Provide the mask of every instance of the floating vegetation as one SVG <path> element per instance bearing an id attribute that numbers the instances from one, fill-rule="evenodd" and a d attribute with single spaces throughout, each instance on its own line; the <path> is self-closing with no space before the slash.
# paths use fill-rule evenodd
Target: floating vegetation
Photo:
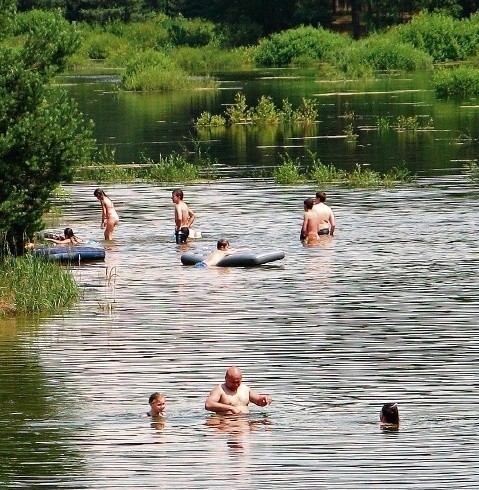
<path id="1" fill-rule="evenodd" d="M 270 96 L 261 96 L 256 106 L 251 107 L 247 104 L 245 95 L 239 92 L 235 94 L 234 103 L 228 106 L 222 115 L 212 115 L 209 111 L 202 112 L 195 122 L 196 127 L 229 125 L 236 124 L 252 124 L 256 125 L 261 124 L 300 123 L 307 124 L 312 123 L 316 120 L 318 113 L 318 106 L 317 102 L 311 99 L 303 98 L 301 103 L 295 110 L 287 99 L 283 99 L 281 107 L 277 107 Z"/>
<path id="2" fill-rule="evenodd" d="M 307 161 L 302 165 L 300 158 L 293 158 L 286 154 L 281 156 L 282 160 L 282 164 L 273 171 L 273 177 L 278 184 L 289 185 L 293 185 L 308 182 L 312 182 L 319 186 L 326 184 L 335 184 L 339 186 L 360 188 L 367 187 L 392 187 L 400 183 L 405 183 L 413 181 L 414 177 L 407 169 L 404 164 L 395 167 L 385 173 L 381 173 L 357 164 L 354 169 L 350 172 L 338 168 L 331 164 L 327 165 L 322 163 L 316 153 L 310 151 L 308 155 L 309 162 Z"/>

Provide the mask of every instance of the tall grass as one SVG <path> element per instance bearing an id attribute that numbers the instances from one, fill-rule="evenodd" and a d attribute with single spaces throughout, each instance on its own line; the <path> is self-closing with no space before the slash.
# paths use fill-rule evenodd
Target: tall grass
<path id="1" fill-rule="evenodd" d="M 37 313 L 48 312 L 72 306 L 81 297 L 81 292 L 71 273 L 59 265 L 31 255 L 27 254 L 19 258 L 7 254 L 0 262 L 0 315 L 26 313 Z"/>

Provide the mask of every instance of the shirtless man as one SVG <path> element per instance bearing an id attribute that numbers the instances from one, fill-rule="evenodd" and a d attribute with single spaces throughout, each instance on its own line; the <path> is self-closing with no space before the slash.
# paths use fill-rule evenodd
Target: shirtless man
<path id="1" fill-rule="evenodd" d="M 242 372 L 238 367 L 232 366 L 227 369 L 224 383 L 217 386 L 211 391 L 205 402 L 205 409 L 221 415 L 236 415 L 249 413 L 248 404 L 251 402 L 259 406 L 264 406 L 268 405 L 272 402 L 272 398 L 267 395 L 259 395 L 249 388 L 246 384 L 242 383 Z"/>
<path id="2" fill-rule="evenodd" d="M 309 199 L 304 200 L 304 212 L 303 223 L 301 231 L 301 240 L 307 245 L 314 245 L 319 244 L 319 239 L 318 232 L 320 224 L 320 216 L 313 211 L 314 200 L 311 198 L 307 198 Z"/>
<path id="3" fill-rule="evenodd" d="M 326 193 L 322 191 L 316 192 L 316 198 L 313 207 L 313 211 L 319 215 L 320 219 L 320 224 L 318 230 L 319 235 L 329 235 L 333 236 L 335 229 L 335 218 L 333 212 L 330 207 L 325 204 L 326 197 Z"/>
<path id="4" fill-rule="evenodd" d="M 176 189 L 172 191 L 172 200 L 175 206 L 175 238 L 177 244 L 186 243 L 189 236 L 190 228 L 196 217 L 194 213 L 183 200 L 183 191 L 180 189 Z"/>

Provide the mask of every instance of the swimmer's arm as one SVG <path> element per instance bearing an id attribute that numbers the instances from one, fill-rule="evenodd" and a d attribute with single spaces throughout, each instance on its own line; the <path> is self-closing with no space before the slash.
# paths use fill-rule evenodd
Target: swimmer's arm
<path id="1" fill-rule="evenodd" d="M 262 395 L 258 394 L 252 390 L 250 390 L 249 395 L 249 401 L 259 406 L 264 406 L 268 405 L 272 403 L 272 398 L 268 395 Z"/>
<path id="2" fill-rule="evenodd" d="M 194 212 L 190 209 L 188 207 L 188 228 L 191 227 L 194 222 L 196 218 L 196 216 Z"/>
<path id="3" fill-rule="evenodd" d="M 237 414 L 242 412 L 236 407 L 231 405 L 220 403 L 220 401 L 222 394 L 221 390 L 217 387 L 218 388 L 213 389 L 210 394 L 207 398 L 205 402 L 205 410 L 206 410 L 221 414 Z"/>
<path id="4" fill-rule="evenodd" d="M 332 236 L 334 233 L 336 225 L 335 220 L 334 214 L 331 210 L 330 221 L 330 235 Z"/>
<path id="5" fill-rule="evenodd" d="M 306 236 L 306 232 L 309 219 L 309 218 L 305 212 L 303 219 L 303 223 L 302 227 L 301 232 L 303 236 Z"/>

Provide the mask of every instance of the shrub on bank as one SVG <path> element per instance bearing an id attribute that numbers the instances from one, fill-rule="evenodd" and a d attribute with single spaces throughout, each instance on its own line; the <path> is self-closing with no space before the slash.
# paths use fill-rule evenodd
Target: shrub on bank
<path id="1" fill-rule="evenodd" d="M 300 59 L 303 64 L 307 58 L 319 62 L 331 61 L 336 55 L 338 51 L 347 48 L 352 42 L 350 38 L 327 30 L 320 27 L 316 28 L 309 26 L 302 26 L 302 27 L 291 29 L 270 35 L 269 37 L 261 40 L 254 53 L 254 60 L 258 66 L 268 67 L 277 66 L 275 67 L 287 66 L 294 62 L 295 59 Z"/>
<path id="2" fill-rule="evenodd" d="M 397 27 L 393 29 L 398 40 L 411 44 L 418 49 L 430 55 L 435 62 L 439 62 L 465 60 L 467 57 L 472 56 L 477 52 L 479 37 L 479 20 L 476 15 L 469 20 L 459 20 L 449 16 L 439 13 L 430 14 L 428 13 L 422 13 L 412 18 L 410 22 Z"/>
<path id="3" fill-rule="evenodd" d="M 362 76 L 371 75 L 374 71 L 383 70 L 398 70 L 410 72 L 418 70 L 432 69 L 432 58 L 427 54 L 415 48 L 410 44 L 399 42 L 391 37 L 387 37 L 383 35 L 374 35 L 366 39 L 359 41 L 346 50 L 341 53 L 334 62 L 335 66 L 345 73 L 350 76 Z"/>
<path id="4" fill-rule="evenodd" d="M 152 50 L 148 50 L 138 54 L 127 64 L 125 72 L 122 78 L 123 89 L 137 91 L 170 90 L 187 89 L 199 87 L 215 87 L 217 82 L 210 78 L 190 77 L 185 71 L 178 67 L 170 57 L 163 53 Z"/>
<path id="5" fill-rule="evenodd" d="M 53 311 L 72 306 L 80 298 L 80 290 L 71 273 L 66 269 L 55 263 L 49 262 L 42 258 L 38 258 L 29 254 L 19 257 L 7 255 L 0 261 L 0 314 L 39 313 Z"/>
<path id="6" fill-rule="evenodd" d="M 475 95 L 479 95 L 479 72 L 476 67 L 466 66 L 459 66 L 461 67 L 450 68 L 438 70 L 435 74 L 433 79 L 433 83 L 436 95 L 439 98 L 472 96 Z"/>

